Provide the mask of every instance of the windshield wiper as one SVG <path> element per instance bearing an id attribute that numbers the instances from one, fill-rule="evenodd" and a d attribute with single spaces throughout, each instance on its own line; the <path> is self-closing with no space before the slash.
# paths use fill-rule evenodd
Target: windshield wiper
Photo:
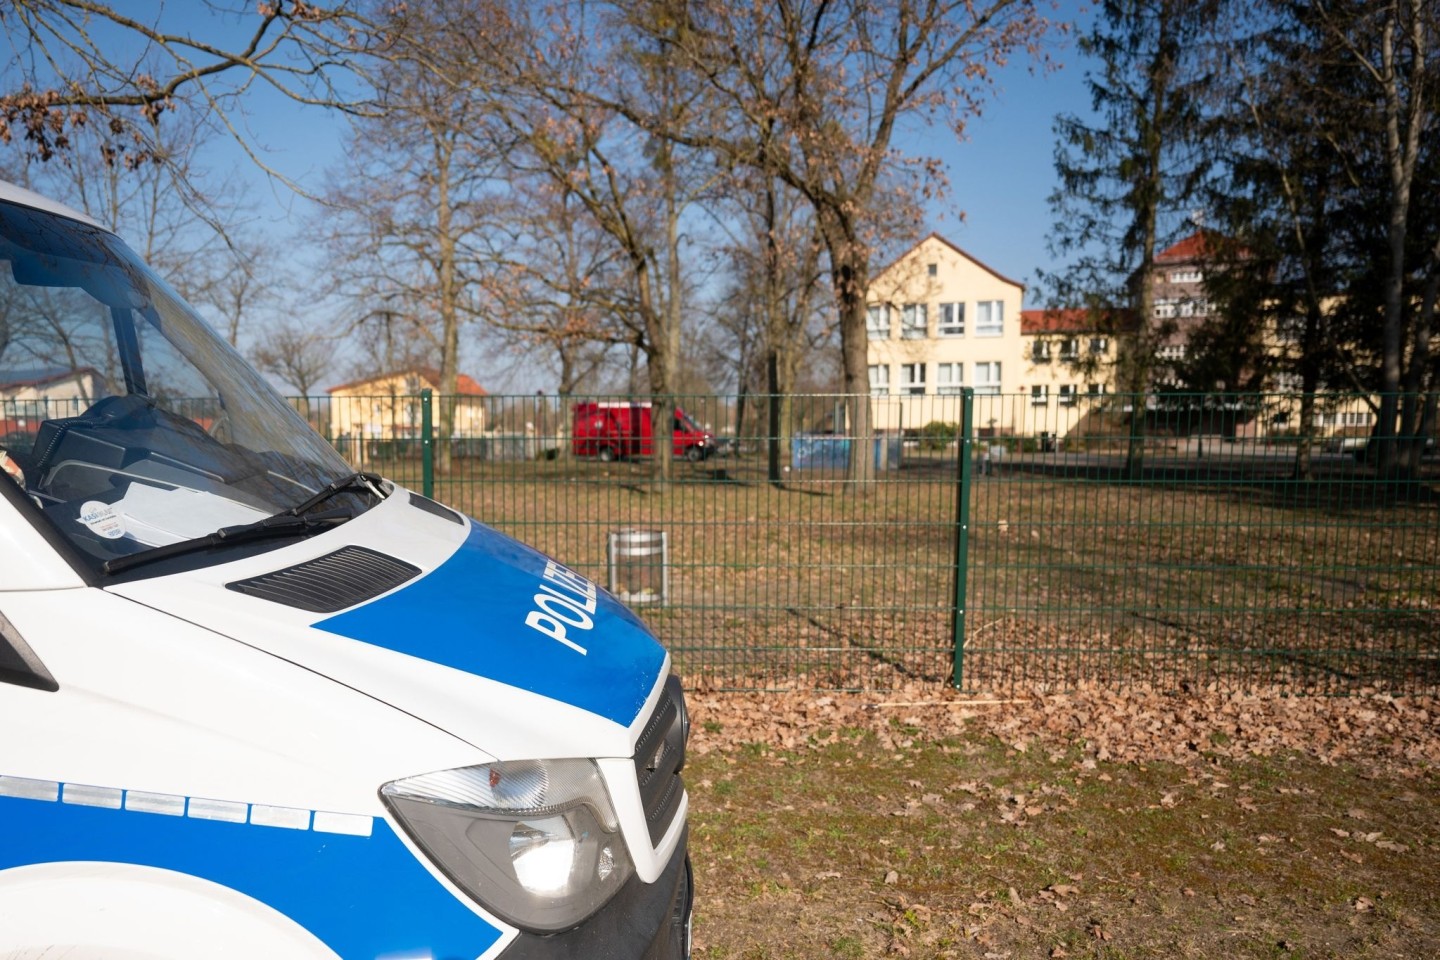
<path id="1" fill-rule="evenodd" d="M 348 509 L 337 508 L 308 516 L 298 516 L 287 511 L 247 524 L 225 527 L 200 537 L 160 546 L 144 551 L 110 559 L 103 564 L 103 573 L 110 575 L 148 563 L 208 549 L 275 537 L 303 536 L 315 531 L 332 527 L 348 521 L 354 516 Z"/>
<path id="2" fill-rule="evenodd" d="M 281 512 L 278 516 L 300 516 L 337 494 L 349 490 L 364 490 L 383 500 L 382 487 L 382 478 L 374 473 L 359 471 L 333 481 L 302 502 Z"/>

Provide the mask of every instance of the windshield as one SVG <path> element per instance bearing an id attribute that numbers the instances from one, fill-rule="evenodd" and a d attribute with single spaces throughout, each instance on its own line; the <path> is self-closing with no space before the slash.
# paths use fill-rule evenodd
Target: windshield
<path id="1" fill-rule="evenodd" d="M 123 244 L 104 230 L 32 208 L 0 201 L 0 446 L 0 465 L 62 535 L 100 568 L 105 561 L 204 536 L 220 528 L 252 523 L 303 504 L 326 486 L 346 479 L 352 469 L 285 401 Z M 369 503 L 361 493 L 340 493 L 336 499 L 353 514 Z"/>

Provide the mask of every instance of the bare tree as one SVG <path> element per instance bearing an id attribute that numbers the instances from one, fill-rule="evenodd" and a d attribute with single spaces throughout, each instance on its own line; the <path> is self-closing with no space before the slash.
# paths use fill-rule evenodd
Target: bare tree
<path id="1" fill-rule="evenodd" d="M 715 107 L 704 124 L 678 125 L 634 97 L 620 96 L 616 107 L 659 134 L 718 155 L 729 165 L 743 165 L 784 182 L 809 204 L 826 251 L 841 336 L 844 388 L 851 396 L 849 429 L 858 442 L 848 473 L 853 491 L 862 491 L 875 470 L 871 457 L 860 455 L 871 434 L 865 317 L 872 253 L 883 230 L 904 222 L 905 198 L 941 184 L 935 161 L 904 160 L 894 147 L 894 134 L 901 123 L 943 120 L 960 136 L 989 91 L 993 69 L 1022 47 L 1034 47 L 1047 25 L 1030 0 L 901 0 L 878 5 L 864 0 L 791 0 L 736 5 L 725 0 L 654 0 L 634 6 L 629 21 L 662 42 L 667 56 L 703 82 Z"/>
<path id="2" fill-rule="evenodd" d="M 1384 186 L 1387 268 L 1383 276 L 1384 318 L 1381 341 L 1378 467 L 1383 474 L 1399 468 L 1401 451 L 1396 443 L 1384 442 L 1396 436 L 1398 416 L 1403 413 L 1400 434 L 1418 436 L 1422 412 L 1417 393 L 1430 372 L 1429 346 L 1431 310 L 1416 311 L 1407 300 L 1409 232 L 1427 228 L 1414 218 L 1416 177 L 1440 127 L 1440 14 L 1433 0 L 1388 0 L 1382 3 L 1356 4 L 1345 1 L 1315 5 L 1335 48 L 1357 68 L 1359 74 L 1369 86 L 1383 123 L 1380 150 L 1386 175 Z M 1410 369 L 1405 366 L 1407 320 L 1414 320 Z M 1428 223 L 1428 237 L 1440 245 L 1440 228 Z M 1412 399 L 1401 409 L 1400 390 L 1410 389 Z M 1418 462 L 1420 444 L 1414 444 L 1412 466 Z"/>
<path id="3" fill-rule="evenodd" d="M 664 55 L 665 45 L 653 35 L 636 33 L 628 20 L 613 11 L 603 16 L 584 6 L 535 8 L 523 3 L 488 6 L 489 28 L 468 32 L 477 67 L 485 71 L 486 106 L 501 123 L 512 142 L 509 162 L 523 176 L 540 178 L 583 211 L 625 265 L 623 285 L 604 290 L 587 287 L 586 300 L 633 325 L 635 348 L 644 354 L 656 424 L 670 423 L 685 313 L 681 226 L 690 207 L 707 189 L 698 156 L 674 139 L 657 136 L 609 105 L 622 91 L 646 105 L 646 112 L 680 128 L 695 121 L 696 84 Z M 667 443 L 656 455 L 656 478 L 662 486 L 673 476 Z"/>
<path id="4" fill-rule="evenodd" d="M 486 290 L 496 307 L 486 320 L 518 349 L 542 348 L 551 353 L 558 375 L 557 389 L 560 396 L 571 396 L 598 372 L 615 346 L 633 343 L 644 334 L 635 326 L 623 300 L 612 292 L 625 287 L 625 266 L 615 246 L 598 227 L 567 186 L 547 176 L 524 176 L 512 169 L 510 205 L 498 215 L 509 228 L 495 236 L 496 247 L 488 252 L 497 269 L 487 275 Z"/>
<path id="5" fill-rule="evenodd" d="M 762 394 L 768 421 L 767 463 L 770 482 L 781 483 L 789 466 L 794 394 L 802 357 L 813 352 L 817 308 L 828 303 L 824 296 L 824 245 L 815 228 L 810 209 L 793 190 L 777 179 L 741 169 L 730 183 L 742 192 L 723 208 L 734 223 L 734 235 L 726 253 L 730 265 L 731 287 L 718 322 L 734 346 L 737 378 L 742 389 L 736 420 L 743 424 L 747 390 Z"/>
<path id="6" fill-rule="evenodd" d="M 165 29 L 163 6 L 145 15 L 130 15 L 97 0 L 13 0 L 0 8 L 0 21 L 9 40 L 8 88 L 0 93 L 0 143 L 21 142 L 29 154 L 41 160 L 70 154 L 76 147 L 75 130 L 90 129 L 100 135 L 99 149 L 108 162 L 131 168 L 167 160 L 161 136 L 163 118 L 187 110 L 214 118 L 259 162 L 260 158 L 231 113 L 253 85 L 265 86 L 299 103 L 363 113 L 367 106 L 338 90 L 338 76 L 365 72 L 370 55 L 383 54 L 389 38 L 347 0 L 327 4 L 298 0 L 267 0 L 254 6 L 207 4 L 211 15 L 201 35 Z"/>
<path id="7" fill-rule="evenodd" d="M 481 238 L 486 227 L 497 160 L 490 151 L 482 97 L 464 54 L 461 29 L 440 6 L 418 10 L 402 9 L 390 29 L 404 44 L 377 73 L 376 114 L 358 123 L 345 166 L 324 196 L 326 226 L 335 274 L 358 319 L 400 316 L 409 320 L 409 328 L 429 342 L 429 353 L 438 359 L 440 402 L 437 428 L 443 442 L 453 431 L 461 324 L 484 313 L 479 284 Z M 449 468 L 450 443 L 438 444 L 437 467 L 443 471 Z"/>
<path id="8" fill-rule="evenodd" d="M 311 413 L 310 399 L 323 379 L 333 372 L 335 365 L 335 338 L 300 320 L 289 318 L 278 323 L 265 332 L 249 355 L 257 368 L 274 376 L 297 392 L 300 413 L 308 419 Z"/>

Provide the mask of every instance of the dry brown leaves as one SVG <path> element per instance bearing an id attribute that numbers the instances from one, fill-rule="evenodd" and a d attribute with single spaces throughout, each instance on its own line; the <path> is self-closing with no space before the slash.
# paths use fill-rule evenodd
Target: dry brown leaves
<path id="1" fill-rule="evenodd" d="M 984 698 L 916 683 L 880 693 L 732 692 L 698 689 L 688 695 L 694 725 L 691 749 L 700 754 L 751 744 L 782 751 L 803 750 L 835 740 L 846 729 L 872 731 L 884 746 L 903 750 L 919 742 L 976 733 L 994 735 L 1015 751 L 1045 750 L 1057 761 L 1078 751 L 1083 767 L 1106 761 L 1127 763 L 1168 762 L 1182 764 L 1288 753 L 1312 756 L 1322 762 L 1377 766 L 1406 777 L 1440 766 L 1440 696 L 1397 697 L 1373 691 L 1345 697 L 1306 697 L 1215 691 L 1173 693 L 1140 686 L 1122 689 L 1082 683 L 1065 694 Z"/>

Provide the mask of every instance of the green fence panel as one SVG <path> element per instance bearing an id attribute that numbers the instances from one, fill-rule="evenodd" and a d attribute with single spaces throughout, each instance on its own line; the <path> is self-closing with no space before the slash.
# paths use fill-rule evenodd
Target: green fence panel
<path id="1" fill-rule="evenodd" d="M 633 530 L 664 533 L 670 555 L 667 602 L 635 605 L 690 676 L 723 686 L 758 688 L 892 688 L 911 683 L 954 683 L 973 690 L 1060 689 L 1090 682 L 1242 688 L 1277 685 L 1298 692 L 1435 689 L 1440 678 L 1440 461 L 1426 438 L 1398 438 L 1399 466 L 1378 470 L 1371 396 L 1325 395 L 1303 426 L 1294 395 L 1113 395 L 1096 390 L 1006 394 L 966 393 L 870 396 L 873 437 L 855 437 L 847 420 L 852 398 L 836 395 L 674 397 L 678 419 L 657 435 L 644 396 L 437 396 L 448 413 L 428 428 L 421 396 L 312 397 L 311 419 L 352 463 L 425 492 L 557 557 L 604 586 L 610 535 Z M 869 459 L 871 477 L 857 485 L 846 474 L 853 457 Z M 663 485 L 656 471 L 656 454 L 674 457 L 672 481 Z"/>

